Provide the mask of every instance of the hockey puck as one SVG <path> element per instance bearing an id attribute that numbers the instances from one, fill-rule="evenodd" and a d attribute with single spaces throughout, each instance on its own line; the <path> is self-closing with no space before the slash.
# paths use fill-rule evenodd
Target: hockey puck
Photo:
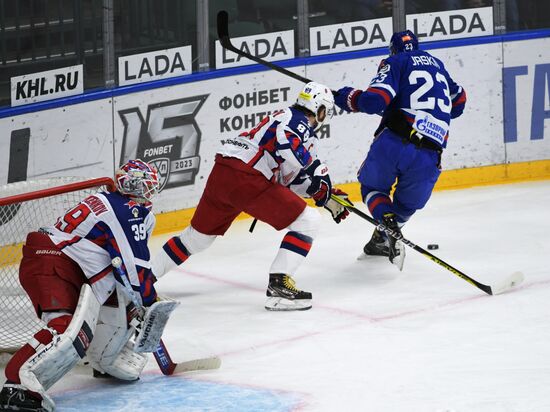
<path id="1" fill-rule="evenodd" d="M 438 244 L 428 244 L 427 248 L 429 249 L 427 250 L 436 250 L 440 247 L 439 246 Z"/>

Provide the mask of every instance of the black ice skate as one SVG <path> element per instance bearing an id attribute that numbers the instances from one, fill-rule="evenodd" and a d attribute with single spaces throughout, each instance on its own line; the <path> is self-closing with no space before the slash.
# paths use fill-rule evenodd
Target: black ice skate
<path id="1" fill-rule="evenodd" d="M 388 243 L 389 243 L 382 233 L 377 229 L 375 229 L 371 238 L 369 242 L 364 246 L 363 251 L 365 255 L 372 256 L 382 256 L 389 257 L 389 250 Z"/>
<path id="2" fill-rule="evenodd" d="M 270 274 L 269 282 L 266 294 L 267 298 L 265 306 L 266 310 L 278 311 L 309 310 L 312 306 L 311 301 L 312 297 L 312 293 L 302 291 L 296 288 L 294 280 L 289 275 L 283 274 Z"/>
<path id="3" fill-rule="evenodd" d="M 11 411 L 34 412 L 50 412 L 54 410 L 53 404 L 51 405 L 39 395 L 27 390 L 23 385 L 11 384 L 6 383 L 0 392 L 0 411 Z"/>
<path id="4" fill-rule="evenodd" d="M 390 262 L 397 266 L 401 271 L 404 263 L 405 251 L 403 243 L 399 241 L 392 236 L 387 235 L 388 245 L 388 255 Z M 403 238 L 394 213 L 386 213 L 383 217 L 382 221 L 385 226 L 396 234 L 397 234 L 399 238 Z"/>

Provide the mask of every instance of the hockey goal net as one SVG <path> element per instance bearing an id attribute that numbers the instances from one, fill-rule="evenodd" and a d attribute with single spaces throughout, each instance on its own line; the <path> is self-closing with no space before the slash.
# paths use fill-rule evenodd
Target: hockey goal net
<path id="1" fill-rule="evenodd" d="M 28 233 L 37 230 L 41 227 L 53 225 L 60 216 L 88 195 L 101 190 L 114 190 L 113 181 L 109 178 L 99 178 L 88 180 L 80 178 L 63 177 L 15 183 L 0 186 L 0 352 L 13 352 L 19 348 L 43 325 L 36 315 L 29 299 L 19 283 L 18 271 L 22 253 L 22 246 Z"/>

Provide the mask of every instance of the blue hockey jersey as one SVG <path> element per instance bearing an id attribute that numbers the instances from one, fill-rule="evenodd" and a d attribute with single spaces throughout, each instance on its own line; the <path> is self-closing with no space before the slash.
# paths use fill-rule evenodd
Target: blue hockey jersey
<path id="1" fill-rule="evenodd" d="M 350 106 L 357 111 L 381 114 L 383 118 L 378 131 L 386 127 L 389 119 L 395 117 L 396 112 L 403 115 L 409 125 L 424 138 L 429 138 L 445 148 L 447 141 L 449 128 L 451 119 L 461 115 L 465 106 L 466 98 L 465 90 L 452 79 L 441 61 L 427 52 L 420 50 L 414 50 L 408 52 L 398 53 L 387 58 L 381 62 L 377 74 L 372 80 L 367 90 L 353 96 Z"/>

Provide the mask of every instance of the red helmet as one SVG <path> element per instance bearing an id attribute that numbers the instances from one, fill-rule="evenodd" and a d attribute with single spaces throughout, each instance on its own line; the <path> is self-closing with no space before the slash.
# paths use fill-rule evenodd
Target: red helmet
<path id="1" fill-rule="evenodd" d="M 160 186 L 158 172 L 155 167 L 138 159 L 136 160 L 130 160 L 119 168 L 115 173 L 115 184 L 118 192 L 129 197 L 133 200 L 139 203 L 145 203 L 150 202 L 152 198 L 158 191 Z"/>

